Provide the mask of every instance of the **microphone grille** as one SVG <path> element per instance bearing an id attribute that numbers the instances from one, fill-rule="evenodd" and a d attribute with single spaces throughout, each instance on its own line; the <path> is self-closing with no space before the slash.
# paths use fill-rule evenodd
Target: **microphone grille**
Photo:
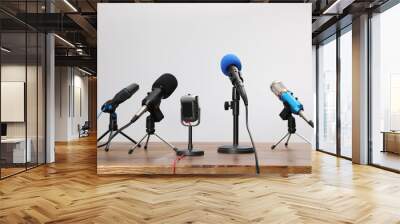
<path id="1" fill-rule="evenodd" d="M 165 99 L 167 98 L 174 92 L 178 85 L 177 79 L 172 74 L 166 73 L 162 75 L 153 83 L 152 88 L 152 89 L 157 88 L 161 88 L 163 92 L 163 97 L 161 98 Z"/>

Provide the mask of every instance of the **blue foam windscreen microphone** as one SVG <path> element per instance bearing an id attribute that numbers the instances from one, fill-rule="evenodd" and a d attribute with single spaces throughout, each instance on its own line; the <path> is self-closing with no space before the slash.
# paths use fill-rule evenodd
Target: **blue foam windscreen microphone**
<path id="1" fill-rule="evenodd" d="M 232 83 L 238 90 L 241 97 L 242 98 L 245 105 L 248 105 L 248 101 L 246 92 L 244 88 L 240 71 L 241 71 L 242 67 L 241 61 L 240 60 L 236 55 L 232 54 L 227 54 L 221 59 L 220 66 L 223 73 L 224 74 L 229 77 Z"/>
<path id="2" fill-rule="evenodd" d="M 241 71 L 242 65 L 240 60 L 236 55 L 232 54 L 226 54 L 221 60 L 221 64 L 220 62 L 221 69 L 224 74 L 228 76 L 232 76 L 231 75 L 229 70 L 230 66 L 234 66 L 238 68 L 239 71 Z"/>
<path id="3" fill-rule="evenodd" d="M 304 109 L 303 105 L 299 102 L 297 98 L 293 96 L 293 93 L 286 88 L 281 81 L 274 81 L 271 85 L 271 91 L 286 105 L 290 108 L 291 113 L 298 115 L 304 119 L 311 127 L 314 127 L 312 120 L 307 119 L 305 115 L 304 114 Z"/>

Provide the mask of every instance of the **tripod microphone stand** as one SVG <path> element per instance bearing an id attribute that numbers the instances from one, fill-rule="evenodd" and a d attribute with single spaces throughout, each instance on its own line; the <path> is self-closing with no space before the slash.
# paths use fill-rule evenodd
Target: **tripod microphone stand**
<path id="1" fill-rule="evenodd" d="M 97 141 L 98 142 L 102 139 L 108 134 L 109 134 L 108 140 L 107 142 L 97 146 L 99 148 L 105 146 L 105 151 L 109 151 L 109 146 L 108 142 L 110 142 L 112 138 L 114 132 L 118 130 L 117 117 L 117 113 L 114 111 L 110 111 L 109 114 L 109 126 L 107 131 L 101 135 Z M 129 140 L 135 144 L 137 144 L 138 143 L 123 132 L 121 130 L 119 133 Z M 140 143 L 138 146 L 140 147 Z"/>
<path id="2" fill-rule="evenodd" d="M 142 137 L 140 141 L 133 146 L 129 151 L 129 152 L 127 153 L 132 154 L 134 150 L 138 147 L 140 147 L 140 143 L 147 137 L 146 142 L 144 146 L 144 149 L 147 150 L 149 140 L 151 135 L 153 135 L 157 137 L 159 139 L 166 144 L 176 152 L 178 151 L 178 148 L 169 143 L 161 137 L 156 133 L 155 132 L 155 122 L 153 117 L 151 116 L 153 115 L 149 115 L 146 119 L 146 134 Z"/>
<path id="3" fill-rule="evenodd" d="M 294 117 L 293 118 L 293 113 L 291 112 L 290 107 L 286 104 L 284 104 L 284 108 L 279 115 L 282 119 L 283 120 L 287 120 L 288 122 L 288 133 L 287 133 L 275 144 L 271 146 L 271 149 L 275 149 L 284 139 L 286 139 L 285 146 L 287 147 L 289 143 L 289 141 L 292 135 L 296 135 L 298 136 L 308 143 L 311 144 L 306 138 L 296 132 L 296 121 Z"/>
<path id="4" fill-rule="evenodd" d="M 227 110 L 232 109 L 233 117 L 233 144 L 231 145 L 226 145 L 218 147 L 218 152 L 220 153 L 231 154 L 235 154 L 254 153 L 254 150 L 255 151 L 253 147 L 244 146 L 240 146 L 239 143 L 239 118 L 240 98 L 240 94 L 236 86 L 233 86 L 232 91 L 232 101 L 226 101 L 224 105 L 224 109 Z"/>

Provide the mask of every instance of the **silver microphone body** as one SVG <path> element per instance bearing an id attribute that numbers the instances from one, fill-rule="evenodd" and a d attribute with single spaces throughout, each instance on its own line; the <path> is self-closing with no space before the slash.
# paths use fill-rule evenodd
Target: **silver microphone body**
<path id="1" fill-rule="evenodd" d="M 132 124 L 134 122 L 141 117 L 144 113 L 148 111 L 148 109 L 147 105 L 143 105 L 135 114 L 131 120 Z"/>
<path id="2" fill-rule="evenodd" d="M 272 92 L 278 97 L 280 97 L 282 93 L 287 92 L 288 92 L 288 90 L 281 81 L 273 81 L 270 87 Z"/>
<path id="3" fill-rule="evenodd" d="M 273 81 L 270 87 L 272 92 L 284 103 L 284 105 L 289 107 L 292 113 L 298 115 L 303 119 L 312 127 L 314 127 L 314 125 L 313 121 L 307 118 L 304 113 L 303 105 L 299 102 L 297 98 L 293 96 L 293 93 L 286 88 L 284 84 L 280 81 Z"/>

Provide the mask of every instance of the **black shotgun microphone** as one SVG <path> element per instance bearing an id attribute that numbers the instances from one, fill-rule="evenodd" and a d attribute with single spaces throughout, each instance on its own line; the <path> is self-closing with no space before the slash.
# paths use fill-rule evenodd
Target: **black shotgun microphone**
<path id="1" fill-rule="evenodd" d="M 177 79 L 171 74 L 165 73 L 158 78 L 152 85 L 152 91 L 148 93 L 148 94 L 142 101 L 142 106 L 134 116 L 131 120 L 131 123 L 135 122 L 138 119 L 147 111 L 151 114 L 156 122 L 161 121 L 164 117 L 159 108 L 161 100 L 167 98 L 174 92 L 178 85 Z"/>
<path id="2" fill-rule="evenodd" d="M 115 111 L 118 106 L 122 103 L 130 98 L 134 93 L 138 91 L 139 87 L 139 85 L 135 83 L 133 83 L 119 91 L 111 100 L 109 100 L 102 105 L 101 109 L 102 111 L 107 113 Z"/>
<path id="3" fill-rule="evenodd" d="M 148 94 L 142 101 L 142 106 L 139 110 L 128 123 L 116 131 L 109 139 L 107 143 L 107 149 L 110 144 L 112 139 L 119 133 L 121 133 L 125 129 L 131 125 L 142 116 L 145 112 L 149 112 L 151 116 L 151 122 L 157 122 L 161 121 L 164 117 L 159 107 L 162 99 L 166 99 L 174 92 L 178 85 L 177 79 L 171 74 L 165 73 L 158 78 L 152 85 L 152 91 L 148 93 Z M 140 144 L 140 141 L 135 147 Z"/>
<path id="4" fill-rule="evenodd" d="M 112 100 L 112 101 L 114 105 L 118 105 L 122 103 L 128 99 L 139 89 L 139 85 L 135 83 L 133 83 L 131 84 L 116 94 Z"/>

